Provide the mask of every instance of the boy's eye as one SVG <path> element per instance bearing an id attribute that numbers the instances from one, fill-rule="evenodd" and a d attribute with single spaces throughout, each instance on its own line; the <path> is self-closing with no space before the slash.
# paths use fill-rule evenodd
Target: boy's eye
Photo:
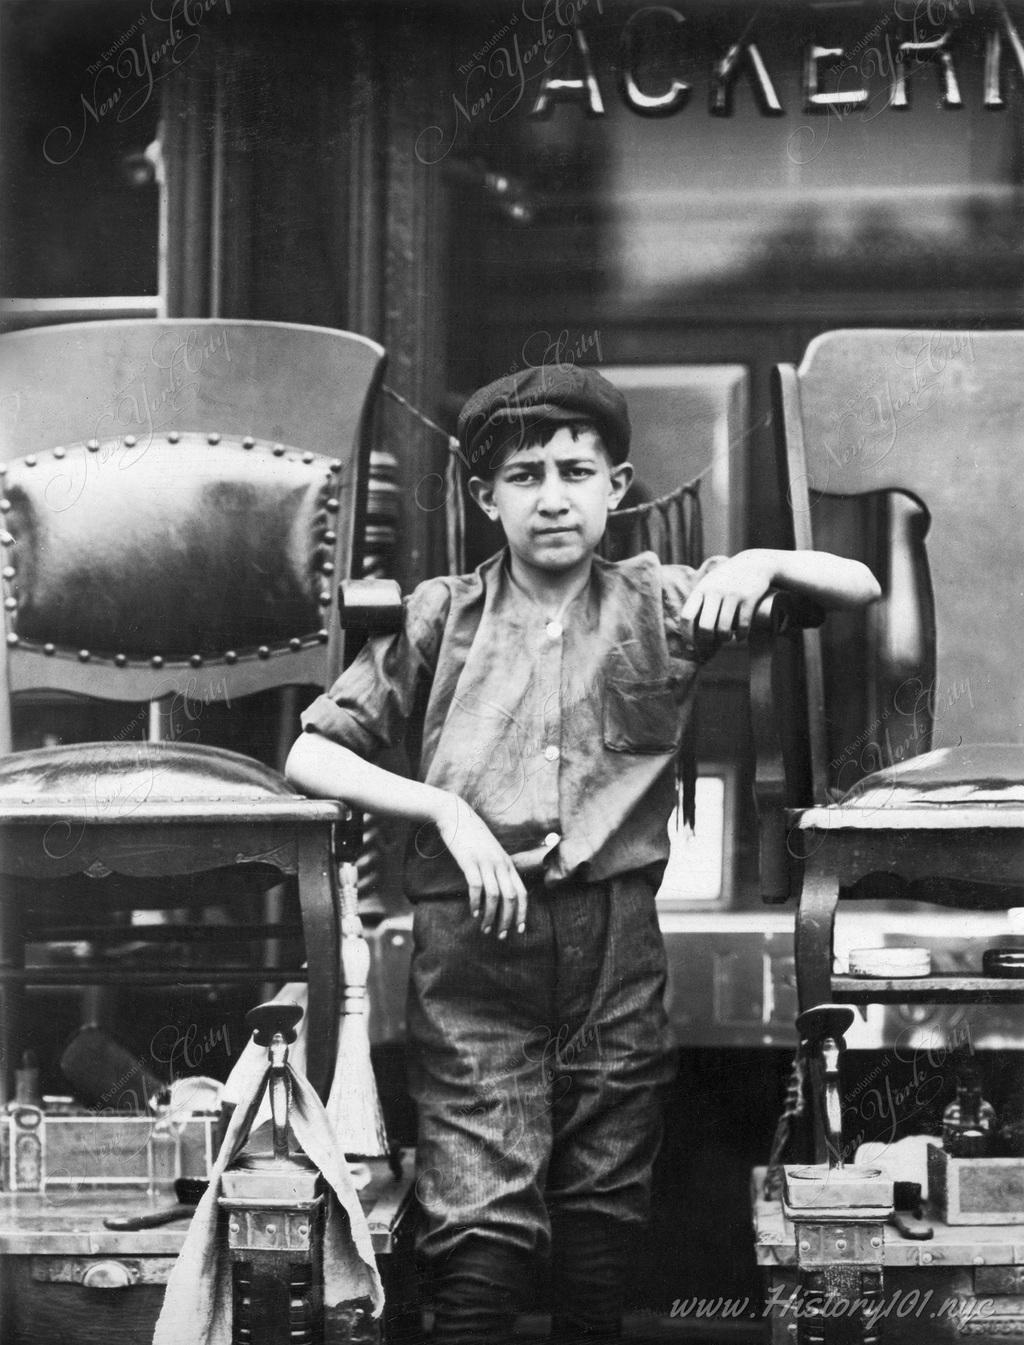
<path id="1" fill-rule="evenodd" d="M 564 469 L 563 474 L 565 478 L 579 480 L 588 478 L 594 474 L 593 468 L 583 464 L 577 464 Z"/>

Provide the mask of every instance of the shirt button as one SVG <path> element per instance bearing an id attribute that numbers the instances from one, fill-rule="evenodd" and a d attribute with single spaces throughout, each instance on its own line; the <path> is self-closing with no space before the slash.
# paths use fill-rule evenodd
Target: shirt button
<path id="1" fill-rule="evenodd" d="M 561 838 L 559 834 L 554 832 L 550 832 L 545 837 L 543 842 L 545 847 L 550 848 L 555 846 L 560 843 Z"/>
<path id="2" fill-rule="evenodd" d="M 553 640 L 559 639 L 563 633 L 563 626 L 559 621 L 553 620 L 546 624 L 545 629 L 548 636 Z"/>
<path id="3" fill-rule="evenodd" d="M 560 757 L 560 750 L 558 746 L 552 745 L 548 745 L 544 750 L 544 756 L 547 761 L 554 762 Z"/>

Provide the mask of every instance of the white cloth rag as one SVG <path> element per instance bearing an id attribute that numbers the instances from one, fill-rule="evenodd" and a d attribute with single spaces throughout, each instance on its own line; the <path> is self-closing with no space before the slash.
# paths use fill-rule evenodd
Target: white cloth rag
<path id="1" fill-rule="evenodd" d="M 171 1274 L 152 1345 L 231 1345 L 231 1262 L 218 1204 L 222 1175 L 248 1137 L 259 1106 L 264 1070 L 237 1081 L 237 1104 L 211 1175 L 209 1186 L 196 1208 L 187 1237 Z M 339 1152 L 324 1108 L 311 1084 L 288 1065 L 292 1092 L 289 1122 L 298 1144 L 321 1173 L 328 1189 L 323 1259 L 325 1308 L 360 1299 L 370 1300 L 374 1317 L 380 1315 L 385 1299 L 372 1248 L 371 1235 L 343 1153 Z"/>

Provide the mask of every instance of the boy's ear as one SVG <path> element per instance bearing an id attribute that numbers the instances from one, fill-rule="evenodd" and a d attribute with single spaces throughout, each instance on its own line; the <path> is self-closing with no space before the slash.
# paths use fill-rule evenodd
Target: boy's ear
<path id="1" fill-rule="evenodd" d="M 609 509 L 617 508 L 628 489 L 634 477 L 634 469 L 630 463 L 626 462 L 612 467 L 609 472 L 611 485 L 609 493 Z"/>
<path id="2" fill-rule="evenodd" d="M 497 508 L 494 502 L 494 485 L 493 481 L 474 476 L 469 478 L 468 485 L 469 492 L 476 503 L 493 522 L 498 516 Z"/>

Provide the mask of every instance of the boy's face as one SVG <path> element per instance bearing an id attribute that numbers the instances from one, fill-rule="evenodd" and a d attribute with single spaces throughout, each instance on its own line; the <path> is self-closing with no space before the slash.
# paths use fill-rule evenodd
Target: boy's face
<path id="1" fill-rule="evenodd" d="M 590 559 L 605 530 L 608 512 L 619 504 L 633 476 L 629 464 L 612 465 L 597 433 L 588 427 L 574 432 L 570 426 L 561 426 L 545 444 L 515 451 L 497 470 L 492 480 L 474 477 L 469 481 L 470 492 L 489 518 L 500 521 L 513 557 L 526 567 L 551 574 L 573 570 Z"/>

